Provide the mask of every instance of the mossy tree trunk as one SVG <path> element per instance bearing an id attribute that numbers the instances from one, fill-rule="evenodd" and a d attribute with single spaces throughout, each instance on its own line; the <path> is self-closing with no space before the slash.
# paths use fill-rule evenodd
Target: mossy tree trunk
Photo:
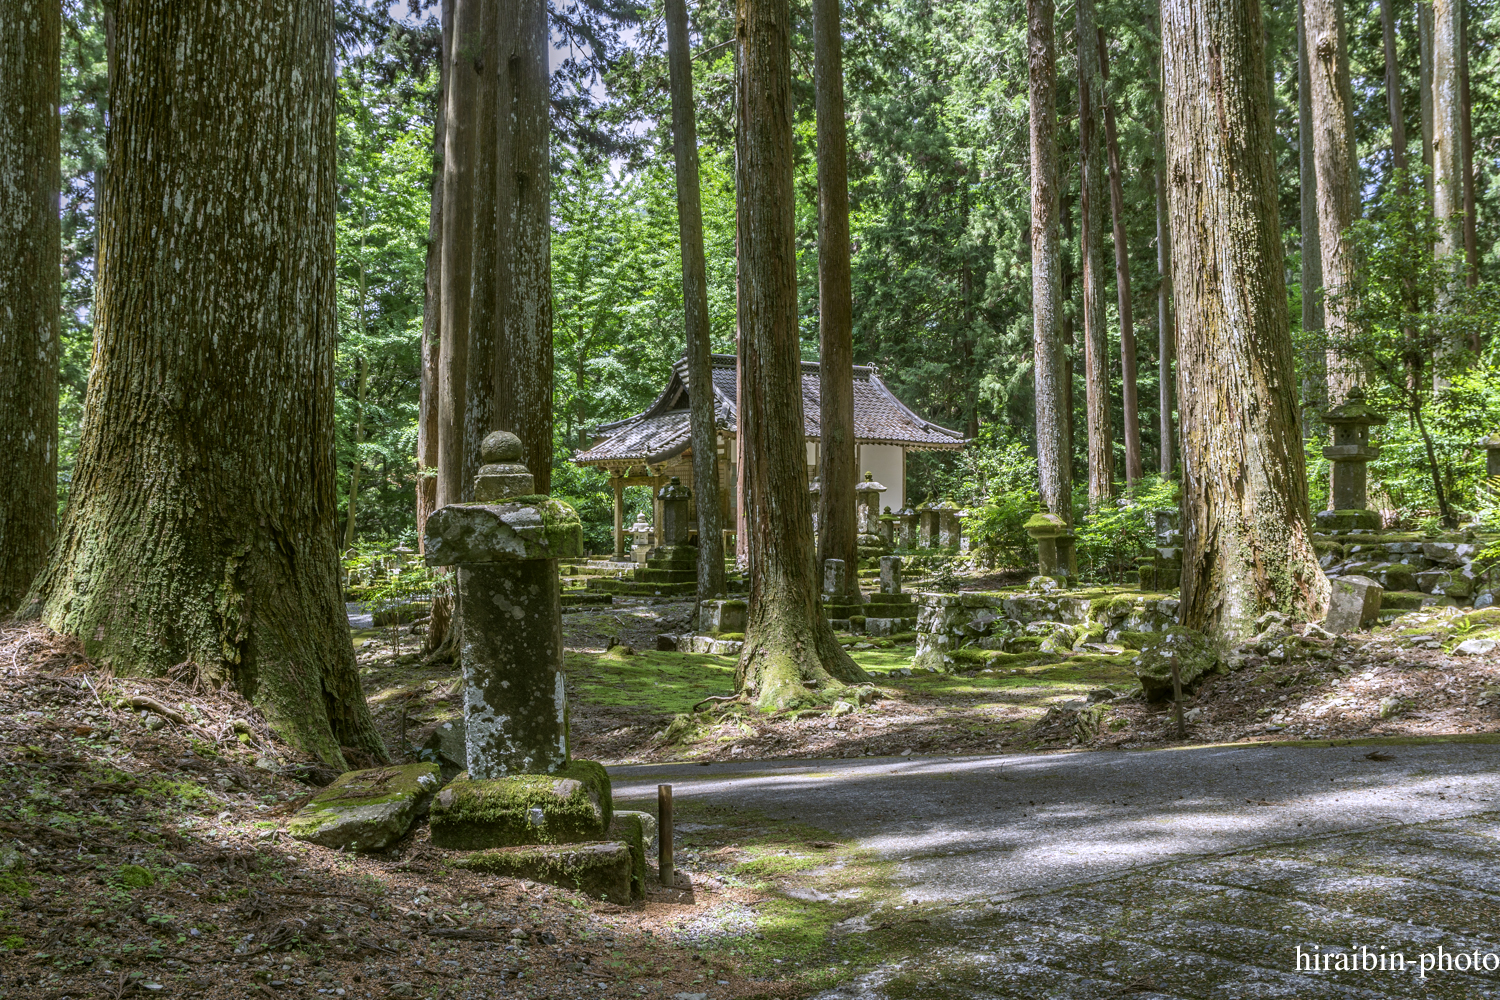
<path id="1" fill-rule="evenodd" d="M 858 558 L 855 487 L 859 474 L 854 436 L 853 399 L 852 294 L 840 1 L 813 0 L 813 18 L 817 145 L 818 197 L 820 412 L 818 566 L 828 559 L 841 559 L 847 566 L 845 600 L 859 601 Z"/>
<path id="2" fill-rule="evenodd" d="M 806 472 L 798 336 L 793 177 L 794 149 L 790 60 L 790 12 L 787 0 L 738 0 L 739 71 L 737 184 L 740 330 L 744 345 L 741 399 L 751 502 L 748 520 L 751 584 L 747 633 L 737 672 L 737 687 L 764 709 L 785 709 L 813 700 L 809 687 L 827 688 L 867 677 L 841 648 L 821 610 L 815 570 L 810 497 Z"/>
<path id="3" fill-rule="evenodd" d="M 1298 3 L 1298 80 L 1299 108 L 1298 129 L 1301 257 L 1301 309 L 1302 329 L 1305 335 L 1319 336 L 1324 329 L 1321 250 L 1319 238 L 1315 146 L 1313 135 L 1312 99 L 1305 13 L 1304 5 Z M 1312 369 L 1302 387 L 1302 406 L 1315 413 L 1328 404 L 1326 355 L 1320 352 L 1312 360 Z"/>
<path id="4" fill-rule="evenodd" d="M 1047 511 L 1071 521 L 1071 452 L 1068 411 L 1070 397 L 1062 327 L 1063 308 L 1059 274 L 1061 251 L 1057 145 L 1055 11 L 1053 0 L 1028 0 L 1028 42 L 1031 190 L 1031 241 L 1034 381 L 1038 468 L 1042 503 Z"/>
<path id="5" fill-rule="evenodd" d="M 112 123 L 100 219 L 95 351 L 72 497 L 51 560 L 28 599 L 30 614 L 81 640 L 90 658 L 119 674 L 162 674 L 176 667 L 240 689 L 291 743 L 341 766 L 341 745 L 386 757 L 361 691 L 339 585 L 334 461 L 335 241 L 335 152 L 332 10 L 319 0 L 183 8 L 142 0 L 123 0 L 115 6 L 118 62 L 111 89 Z"/>
<path id="6" fill-rule="evenodd" d="M 665 7 L 668 40 L 673 121 L 672 125 L 683 278 L 683 290 L 693 466 L 693 481 L 698 527 L 697 597 L 701 602 L 725 591 L 723 539 L 720 528 L 718 458 L 712 382 L 710 331 L 707 302 L 706 258 L 704 250 L 696 124 L 692 82 L 692 62 L 685 0 L 667 0 Z"/>
<path id="7" fill-rule="evenodd" d="M 1264 55 L 1263 25 L 1257 0 L 1166 0 L 1162 3 L 1166 105 L 1165 126 L 1172 228 L 1174 296 L 1179 315 L 1178 380 L 1183 476 L 1183 532 L 1182 623 L 1230 640 L 1248 636 L 1262 612 L 1275 609 L 1304 620 L 1318 619 L 1326 608 L 1329 588 L 1311 547 L 1305 462 L 1298 427 L 1296 389 L 1284 280 Z"/>
<path id="8" fill-rule="evenodd" d="M 0 455 L 4 455 L 6 484 L 0 491 L 0 617 L 15 609 L 45 561 L 54 537 L 56 507 L 60 276 L 60 234 L 58 202 L 60 184 L 59 105 L 60 7 L 54 0 L 15 0 L 0 7 L 0 304 Z"/>
<path id="9" fill-rule="evenodd" d="M 1141 433 L 1139 424 L 1138 377 L 1128 246 L 1124 218 L 1125 212 L 1120 150 L 1113 107 L 1106 92 L 1103 106 L 1109 179 L 1111 220 L 1114 249 L 1122 382 L 1122 418 L 1127 485 L 1135 485 L 1143 476 Z M 1098 28 L 1098 53 L 1103 89 L 1109 84 L 1108 52 L 1103 29 Z"/>
<path id="10" fill-rule="evenodd" d="M 502 125 L 499 119 L 500 79 L 497 69 L 504 33 L 495 0 L 483 0 L 478 5 L 480 48 L 474 67 L 473 136 L 471 228 L 471 271 L 468 336 L 459 494 L 464 502 L 474 500 L 474 480 L 481 463 L 480 443 L 488 432 L 499 428 L 496 377 L 502 343 L 498 272 L 503 255 L 497 223 L 497 135 Z"/>

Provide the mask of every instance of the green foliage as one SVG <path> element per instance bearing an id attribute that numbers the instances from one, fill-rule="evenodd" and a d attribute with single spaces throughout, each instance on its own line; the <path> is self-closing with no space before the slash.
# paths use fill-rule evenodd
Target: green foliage
<path id="1" fill-rule="evenodd" d="M 1178 481 L 1154 475 L 1145 478 L 1133 489 L 1100 506 L 1098 510 L 1075 517 L 1076 550 L 1080 577 L 1097 581 L 1120 581 L 1136 570 L 1135 558 L 1154 547 L 1155 530 L 1154 511 L 1166 508 L 1177 509 L 1180 489 Z M 1087 509 L 1087 492 L 1085 484 L 1075 489 L 1074 510 Z"/>

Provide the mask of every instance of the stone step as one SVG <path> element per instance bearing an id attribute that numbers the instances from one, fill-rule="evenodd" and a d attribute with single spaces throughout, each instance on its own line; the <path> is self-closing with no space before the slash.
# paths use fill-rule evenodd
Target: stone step
<path id="1" fill-rule="evenodd" d="M 581 591 L 575 592 L 564 592 L 561 596 L 561 605 L 563 609 L 578 607 L 608 605 L 613 604 L 613 596 L 608 593 Z"/>
<path id="2" fill-rule="evenodd" d="M 510 878 L 531 880 L 583 892 L 591 897 L 622 905 L 631 904 L 634 869 L 631 846 L 625 842 L 605 841 L 560 845 L 540 845 L 500 848 L 471 853 L 454 860 L 454 867 Z"/>

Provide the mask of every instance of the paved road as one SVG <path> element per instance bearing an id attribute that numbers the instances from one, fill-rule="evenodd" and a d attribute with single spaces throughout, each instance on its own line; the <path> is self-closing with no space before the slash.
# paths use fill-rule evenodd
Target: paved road
<path id="1" fill-rule="evenodd" d="M 1369 747 L 1297 748 L 1243 747 L 1054 755 L 631 766 L 611 769 L 617 802 L 653 802 L 657 782 L 671 782 L 677 800 L 729 805 L 812 824 L 895 858 L 909 898 L 948 904 L 940 947 L 902 967 L 890 966 L 825 996 L 827 1000 L 910 997 L 950 998 L 1155 996 L 1168 997 L 1500 997 L 1500 974 L 1295 973 L 1295 947 L 1349 948 L 1356 941 L 1403 951 L 1415 970 L 1418 952 L 1441 945 L 1500 951 L 1500 746 L 1435 745 L 1383 747 L 1374 761 Z"/>

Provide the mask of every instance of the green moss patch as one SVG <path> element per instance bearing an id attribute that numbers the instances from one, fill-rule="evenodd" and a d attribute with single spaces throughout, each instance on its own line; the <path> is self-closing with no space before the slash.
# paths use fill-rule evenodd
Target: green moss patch
<path id="1" fill-rule="evenodd" d="M 629 904 L 632 899 L 632 848 L 625 843 L 605 842 L 560 846 L 520 846 L 485 851 L 463 857 L 453 862 L 454 867 L 512 878 L 527 879 L 572 889 L 617 904 Z"/>
<path id="2" fill-rule="evenodd" d="M 693 705 L 712 695 L 729 695 L 734 689 L 735 657 L 645 650 L 629 657 L 610 657 L 598 654 L 569 652 L 566 657 L 566 666 L 574 697 L 582 704 L 628 708 L 666 715 L 690 712 Z"/>
<path id="3" fill-rule="evenodd" d="M 465 771 L 435 796 L 431 810 L 431 832 L 433 845 L 450 849 L 469 850 L 537 844 L 579 843 L 601 839 L 610 824 L 612 808 L 610 782 L 603 766 L 591 761 L 575 761 L 551 774 L 523 774 L 483 780 L 471 779 Z"/>

